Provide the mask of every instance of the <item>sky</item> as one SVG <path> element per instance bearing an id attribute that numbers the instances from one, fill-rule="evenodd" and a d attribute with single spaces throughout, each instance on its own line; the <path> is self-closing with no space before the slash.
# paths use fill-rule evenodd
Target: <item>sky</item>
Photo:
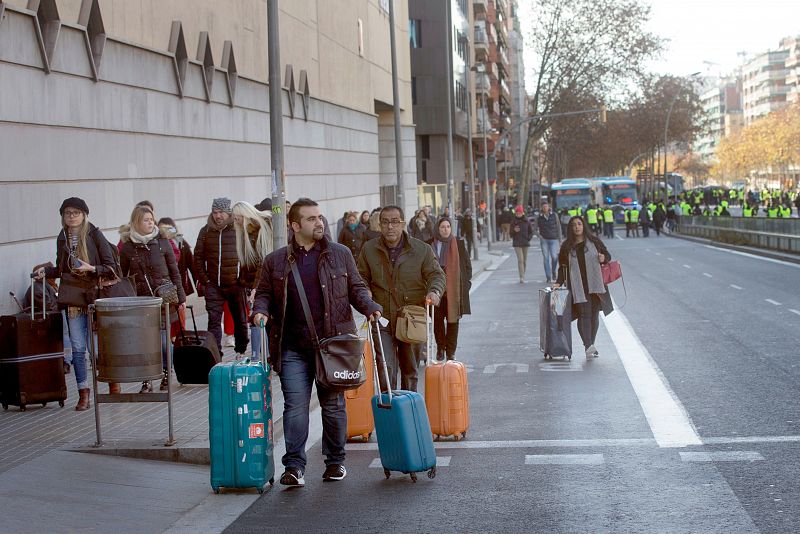
<path id="1" fill-rule="evenodd" d="M 650 63 L 650 68 L 654 73 L 684 76 L 700 71 L 703 75 L 712 76 L 726 75 L 733 72 L 741 62 L 740 51 L 752 55 L 777 48 L 781 38 L 792 35 L 800 35 L 800 0 L 640 0 L 652 8 L 650 21 L 646 28 L 662 38 L 670 39 L 661 58 Z M 526 85 L 529 93 L 533 91 L 532 53 L 526 52 Z M 523 27 L 532 20 L 531 7 L 533 0 L 519 0 L 523 19 Z"/>

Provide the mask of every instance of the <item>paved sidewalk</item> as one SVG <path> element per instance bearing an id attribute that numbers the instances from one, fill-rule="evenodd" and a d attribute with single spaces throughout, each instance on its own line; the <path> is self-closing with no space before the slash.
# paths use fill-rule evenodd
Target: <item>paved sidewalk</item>
<path id="1" fill-rule="evenodd" d="M 0 509 L 6 510 L 3 531 L 37 533 L 51 531 L 56 524 L 65 532 L 93 530 L 124 533 L 221 531 L 259 497 L 253 492 L 230 493 L 217 496 L 212 493 L 208 481 L 208 386 L 175 386 L 173 401 L 175 446 L 164 447 L 168 432 L 166 403 L 102 404 L 100 412 L 104 447 L 95 450 L 95 421 L 93 409 L 83 412 L 73 411 L 78 396 L 73 375 L 66 375 L 69 396 L 63 409 L 53 402 L 44 407 L 32 404 L 25 413 L 14 407 L 0 413 Z M 276 468 L 279 474 L 283 447 L 281 418 L 283 401 L 278 378 L 273 375 L 273 402 Z M 475 278 L 499 259 L 506 244 L 498 244 L 490 254 L 484 241 L 480 250 L 481 259 L 472 263 Z M 139 384 L 124 384 L 123 392 L 138 393 Z M 207 316 L 197 315 L 198 328 L 206 329 Z M 309 449 L 319 438 L 318 428 L 309 440 Z M 232 348 L 224 348 L 223 360 L 233 357 Z M 312 411 L 316 409 L 316 396 L 312 396 Z M 205 308 L 199 303 L 195 310 L 201 311 Z M 107 391 L 105 384 L 100 384 L 101 392 Z"/>

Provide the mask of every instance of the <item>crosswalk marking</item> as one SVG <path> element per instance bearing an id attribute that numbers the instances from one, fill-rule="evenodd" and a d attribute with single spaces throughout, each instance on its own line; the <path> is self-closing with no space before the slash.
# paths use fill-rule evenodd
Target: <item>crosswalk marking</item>
<path id="1" fill-rule="evenodd" d="M 716 462 L 739 461 L 759 461 L 764 460 L 763 456 L 759 453 L 754 451 L 718 451 L 714 452 L 679 452 L 682 462 Z"/>
<path id="2" fill-rule="evenodd" d="M 516 373 L 529 373 L 529 364 L 513 363 L 500 363 L 498 364 L 491 364 L 484 367 L 483 374 L 495 374 L 498 369 L 502 367 L 513 367 Z"/>
<path id="3" fill-rule="evenodd" d="M 691 266 L 686 264 L 683 264 L 683 267 L 689 269 L 691 269 Z"/>
<path id="4" fill-rule="evenodd" d="M 584 370 L 583 366 L 577 363 L 573 363 L 570 361 L 555 361 L 551 362 L 543 362 L 539 364 L 539 370 L 546 372 L 571 372 L 582 371 Z"/>
<path id="5" fill-rule="evenodd" d="M 730 284 L 730 287 L 735 289 L 738 290 L 742 290 L 743 288 L 739 286 L 734 284 Z"/>
<path id="6" fill-rule="evenodd" d="M 765 301 L 772 304 L 776 306 L 780 306 L 782 305 L 781 303 L 776 301 L 772 299 L 765 299 Z"/>
<path id="7" fill-rule="evenodd" d="M 703 274 L 702 272 L 703 276 L 710 278 L 714 278 L 712 277 L 714 276 L 709 273 L 704 272 Z"/>
<path id="8" fill-rule="evenodd" d="M 547 455 L 525 455 L 525 465 L 601 465 L 605 463 L 604 454 L 551 454 Z"/>
<path id="9" fill-rule="evenodd" d="M 800 311 L 799 311 L 795 309 L 789 309 L 789 311 L 797 315 L 800 315 Z"/>
<path id="10" fill-rule="evenodd" d="M 670 257 L 668 257 L 667 260 L 670 261 L 674 261 L 674 259 Z"/>
<path id="11" fill-rule="evenodd" d="M 437 456 L 436 461 L 436 467 L 449 467 L 452 456 Z M 373 459 L 368 468 L 384 468 L 379 457 Z"/>

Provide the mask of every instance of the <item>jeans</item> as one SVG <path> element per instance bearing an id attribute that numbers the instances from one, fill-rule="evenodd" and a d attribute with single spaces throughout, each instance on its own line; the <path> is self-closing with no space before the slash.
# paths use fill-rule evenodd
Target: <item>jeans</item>
<path id="1" fill-rule="evenodd" d="M 577 304 L 578 312 L 578 330 L 585 349 L 595 343 L 597 333 L 599 326 L 599 314 L 602 306 L 599 295 L 591 294 L 589 298 L 589 302 Z"/>
<path id="2" fill-rule="evenodd" d="M 558 239 L 548 239 L 540 238 L 541 250 L 543 257 L 544 268 L 547 280 L 554 280 L 557 274 L 558 258 L 559 248 L 560 244 Z"/>
<path id="3" fill-rule="evenodd" d="M 285 349 L 282 354 L 280 378 L 284 401 L 283 427 L 286 452 L 282 459 L 283 466 L 305 470 L 307 461 L 305 447 L 309 432 L 309 406 L 312 386 L 315 380 L 316 361 L 313 353 L 309 351 L 301 353 L 290 349 Z M 325 465 L 342 464 L 345 459 L 345 448 L 347 429 L 347 417 L 343 392 L 330 391 L 317 385 L 317 393 L 321 409 L 323 430 L 322 441 L 322 453 L 326 456 Z"/>
<path id="4" fill-rule="evenodd" d="M 526 266 L 528 250 L 528 247 L 513 247 L 516 253 L 518 264 L 519 279 L 522 281 L 525 279 Z"/>
<path id="5" fill-rule="evenodd" d="M 246 351 L 248 340 L 248 328 L 245 304 L 244 292 L 241 287 L 235 286 L 220 288 L 210 284 L 206 288 L 205 300 L 208 317 L 208 330 L 216 339 L 218 347 L 222 348 L 222 318 L 225 301 L 227 303 L 234 321 L 235 352 L 242 354 Z"/>
<path id="6" fill-rule="evenodd" d="M 87 377 L 86 355 L 89 337 L 88 324 L 88 317 L 85 310 L 75 317 L 71 317 L 67 316 L 70 343 L 72 348 L 72 364 L 74 368 L 76 381 L 78 389 L 88 389 L 89 385 Z"/>

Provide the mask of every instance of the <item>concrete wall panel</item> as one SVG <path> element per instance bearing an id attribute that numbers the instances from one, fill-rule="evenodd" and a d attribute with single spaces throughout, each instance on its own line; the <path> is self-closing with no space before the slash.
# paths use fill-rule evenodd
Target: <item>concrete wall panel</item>
<path id="1" fill-rule="evenodd" d="M 84 77 L 92 77 L 92 71 L 86 44 L 85 32 L 71 27 L 62 25 L 60 31 L 58 40 L 51 68 L 55 71 L 57 71 Z"/>
<path id="2" fill-rule="evenodd" d="M 15 12 L 7 9 L 0 33 L 0 61 L 43 68 L 43 63 L 34 29 L 33 17 Z"/>

